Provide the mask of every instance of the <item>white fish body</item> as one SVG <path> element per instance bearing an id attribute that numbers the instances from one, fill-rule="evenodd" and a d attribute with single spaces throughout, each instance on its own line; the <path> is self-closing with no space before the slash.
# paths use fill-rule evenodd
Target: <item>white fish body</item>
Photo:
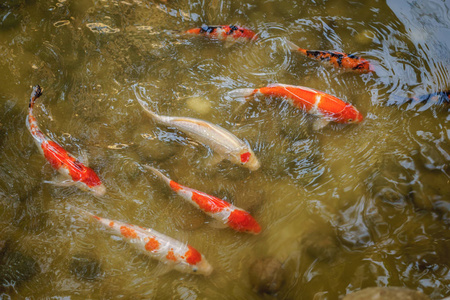
<path id="1" fill-rule="evenodd" d="M 107 228 L 124 239 L 131 244 L 138 250 L 143 253 L 168 265 L 181 272 L 195 274 L 201 274 L 206 276 L 211 274 L 213 269 L 211 265 L 206 260 L 197 250 L 189 245 L 167 236 L 154 230 L 134 225 L 99 217 L 81 209 L 76 209 L 95 219 Z"/>
<path id="2" fill-rule="evenodd" d="M 195 140 L 200 142 L 208 146 L 223 159 L 229 159 L 232 163 L 242 165 L 253 171 L 259 168 L 260 164 L 253 151 L 247 144 L 225 129 L 209 122 L 197 119 L 185 117 L 180 117 L 162 116 L 157 114 L 149 109 L 147 104 L 137 97 L 140 104 L 151 118 L 158 123 L 170 127 L 174 127 L 183 132 Z"/>

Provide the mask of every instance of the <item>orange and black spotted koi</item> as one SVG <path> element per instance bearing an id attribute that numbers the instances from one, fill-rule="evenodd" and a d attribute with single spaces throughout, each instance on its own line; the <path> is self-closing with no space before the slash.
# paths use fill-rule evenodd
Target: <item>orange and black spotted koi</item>
<path id="1" fill-rule="evenodd" d="M 255 40 L 258 38 L 256 34 L 252 30 L 238 26 L 232 25 L 225 25 L 209 26 L 204 24 L 200 27 L 187 30 L 185 33 L 189 34 L 200 35 L 208 37 L 215 39 L 226 41 L 250 41 Z"/>
<path id="2" fill-rule="evenodd" d="M 254 234 L 260 233 L 261 227 L 258 223 L 248 212 L 233 205 L 219 198 L 209 195 L 205 193 L 182 185 L 170 179 L 158 170 L 150 166 L 146 165 L 144 167 L 150 170 L 161 179 L 175 192 L 187 201 L 213 218 L 225 225 L 239 232 L 246 232 Z"/>
<path id="3" fill-rule="evenodd" d="M 299 52 L 308 57 L 318 60 L 322 62 L 327 63 L 335 67 L 351 70 L 356 72 L 365 73 L 373 72 L 374 70 L 373 65 L 368 61 L 358 56 L 334 51 L 307 50 L 299 47 L 291 42 L 288 41 L 288 45 L 291 51 Z"/>
<path id="4" fill-rule="evenodd" d="M 156 231 L 152 229 L 138 226 L 118 221 L 102 218 L 84 210 L 77 208 L 75 209 L 82 214 L 92 218 L 96 220 L 106 228 L 110 229 L 113 233 L 121 237 L 134 246 L 139 251 L 148 256 L 158 260 L 181 272 L 196 274 L 201 274 L 206 276 L 211 274 L 213 270 L 212 266 L 209 264 L 203 255 L 190 245 L 181 242 Z"/>
<path id="5" fill-rule="evenodd" d="M 36 99 L 43 95 L 40 86 L 34 86 L 30 99 L 29 106 L 29 113 L 26 119 L 26 125 L 40 151 L 55 170 L 68 179 L 64 182 L 54 184 L 69 186 L 70 185 L 75 185 L 81 189 L 89 191 L 97 196 L 104 196 L 106 189 L 97 175 L 93 170 L 80 162 L 72 155 L 55 142 L 46 137 L 40 129 L 39 129 L 37 121 L 33 114 L 33 109 Z"/>

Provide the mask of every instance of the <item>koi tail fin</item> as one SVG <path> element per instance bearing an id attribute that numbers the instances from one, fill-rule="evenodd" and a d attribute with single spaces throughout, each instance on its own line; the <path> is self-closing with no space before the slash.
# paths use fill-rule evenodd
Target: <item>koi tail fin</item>
<path id="1" fill-rule="evenodd" d="M 155 168 L 152 167 L 148 165 L 143 165 L 144 168 L 148 169 L 153 172 L 156 176 L 163 180 L 169 187 L 170 185 L 171 179 L 170 179 L 161 172 Z"/>
<path id="2" fill-rule="evenodd" d="M 95 219 L 99 220 L 99 217 L 85 210 L 75 206 L 69 205 L 69 209 L 74 211 L 79 215 L 87 219 L 95 218 Z"/>
<path id="3" fill-rule="evenodd" d="M 228 92 L 228 95 L 233 98 L 247 100 L 247 99 L 255 94 L 256 94 L 257 90 L 250 88 L 244 88 L 242 89 L 238 89 Z"/>
<path id="4" fill-rule="evenodd" d="M 305 55 L 306 55 L 306 50 L 301 48 L 295 44 L 289 41 L 286 42 L 286 43 L 288 47 L 288 48 L 290 51 L 294 51 L 299 52 Z"/>
<path id="5" fill-rule="evenodd" d="M 30 97 L 29 105 L 29 109 L 32 109 L 34 105 L 35 100 L 41 96 L 42 94 L 42 90 L 40 86 L 39 85 L 35 85 L 37 86 L 33 87 L 33 90 Z"/>
<path id="6" fill-rule="evenodd" d="M 147 103 L 143 101 L 140 97 L 136 97 L 137 100 L 141 106 L 145 111 L 154 121 L 158 121 L 160 120 L 160 116 L 151 110 L 150 109 Z"/>

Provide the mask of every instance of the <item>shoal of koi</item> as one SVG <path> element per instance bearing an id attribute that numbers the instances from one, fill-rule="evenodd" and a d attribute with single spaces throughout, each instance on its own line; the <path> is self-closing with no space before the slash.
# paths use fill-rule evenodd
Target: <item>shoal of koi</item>
<path id="1" fill-rule="evenodd" d="M 204 256 L 191 246 L 176 240 L 154 230 L 100 217 L 79 208 L 74 208 L 81 214 L 97 221 L 112 232 L 122 237 L 140 251 L 182 272 L 207 275 L 211 274 L 213 269 Z M 363 121 L 363 115 L 352 105 L 336 97 L 312 88 L 275 83 L 264 87 L 238 89 L 230 92 L 230 96 L 248 100 L 254 96 L 271 97 L 283 99 L 293 106 L 307 113 L 317 116 L 314 128 L 319 129 L 331 121 L 338 123 L 359 123 Z M 191 138 L 210 148 L 220 160 L 227 160 L 247 168 L 251 171 L 255 171 L 260 167 L 260 163 L 249 145 L 227 130 L 217 125 L 198 119 L 183 117 L 161 116 L 150 110 L 146 102 L 137 96 L 138 102 L 153 121 L 164 126 L 176 128 Z M 47 137 L 39 128 L 33 113 L 35 102 L 42 94 L 42 89 L 37 85 L 32 91 L 29 103 L 29 112 L 25 123 L 40 151 L 53 168 L 60 173 L 62 178 L 49 182 L 60 186 L 75 186 L 100 198 L 107 192 L 96 172 L 78 160 L 58 144 Z M 143 165 L 159 178 L 173 191 L 186 201 L 224 225 L 236 231 L 257 234 L 261 232 L 261 226 L 248 212 L 212 195 L 184 186 L 172 180 L 154 167 Z M 340 52 L 311 50 L 303 49 L 288 41 L 289 49 L 332 66 L 361 73 L 374 72 L 373 66 L 369 61 L 357 56 Z M 253 41 L 259 38 L 252 30 L 238 26 L 230 25 L 208 26 L 203 26 L 185 31 L 184 34 L 199 35 L 223 41 Z M 445 101 L 450 102 L 450 92 L 442 92 Z"/>

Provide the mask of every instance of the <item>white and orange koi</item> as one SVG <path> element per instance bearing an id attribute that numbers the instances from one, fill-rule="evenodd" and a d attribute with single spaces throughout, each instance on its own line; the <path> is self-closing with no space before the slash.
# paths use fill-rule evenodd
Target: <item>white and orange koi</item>
<path id="1" fill-rule="evenodd" d="M 338 123 L 360 123 L 363 119 L 363 115 L 352 105 L 336 97 L 320 91 L 305 87 L 280 84 L 272 84 L 265 87 L 255 89 L 249 88 L 239 89 L 229 92 L 231 97 L 248 99 L 246 98 L 256 95 L 262 95 L 268 97 L 278 97 L 286 99 L 290 104 L 306 112 L 320 117 L 314 125 L 315 129 L 320 129 L 330 121 Z"/>
<path id="2" fill-rule="evenodd" d="M 29 107 L 29 113 L 26 119 L 26 125 L 40 151 L 55 170 L 68 179 L 62 182 L 53 182 L 57 185 L 66 186 L 75 185 L 81 189 L 89 191 L 97 196 L 104 196 L 106 189 L 97 175 L 93 170 L 80 162 L 72 155 L 55 142 L 46 137 L 39 128 L 36 120 L 33 114 L 33 107 L 36 99 L 40 97 L 42 93 L 40 86 L 34 87 L 30 98 Z"/>
<path id="3" fill-rule="evenodd" d="M 76 208 L 76 210 L 96 220 L 115 234 L 121 237 L 134 246 L 138 250 L 148 256 L 162 262 L 178 271 L 193 274 L 210 275 L 213 270 L 212 266 L 208 263 L 204 256 L 194 248 L 189 245 L 167 236 L 152 229 L 142 227 L 122 222 L 99 217 L 82 209 Z"/>
<path id="4" fill-rule="evenodd" d="M 219 156 L 221 160 L 226 159 L 232 162 L 232 163 L 241 165 L 252 171 L 257 170 L 260 166 L 259 162 L 251 148 L 244 142 L 230 132 L 219 126 L 206 121 L 192 118 L 182 117 L 161 116 L 150 110 L 147 104 L 137 96 L 138 101 L 148 115 L 157 123 L 170 127 L 174 127 L 183 132 L 195 140 L 208 146 Z"/>
<path id="5" fill-rule="evenodd" d="M 175 192 L 187 201 L 213 218 L 233 229 L 240 232 L 246 232 L 254 234 L 260 233 L 261 227 L 258 223 L 248 212 L 233 205 L 219 198 L 212 196 L 200 191 L 181 185 L 167 177 L 158 170 L 145 164 L 144 167 L 150 170 L 161 179 Z"/>

